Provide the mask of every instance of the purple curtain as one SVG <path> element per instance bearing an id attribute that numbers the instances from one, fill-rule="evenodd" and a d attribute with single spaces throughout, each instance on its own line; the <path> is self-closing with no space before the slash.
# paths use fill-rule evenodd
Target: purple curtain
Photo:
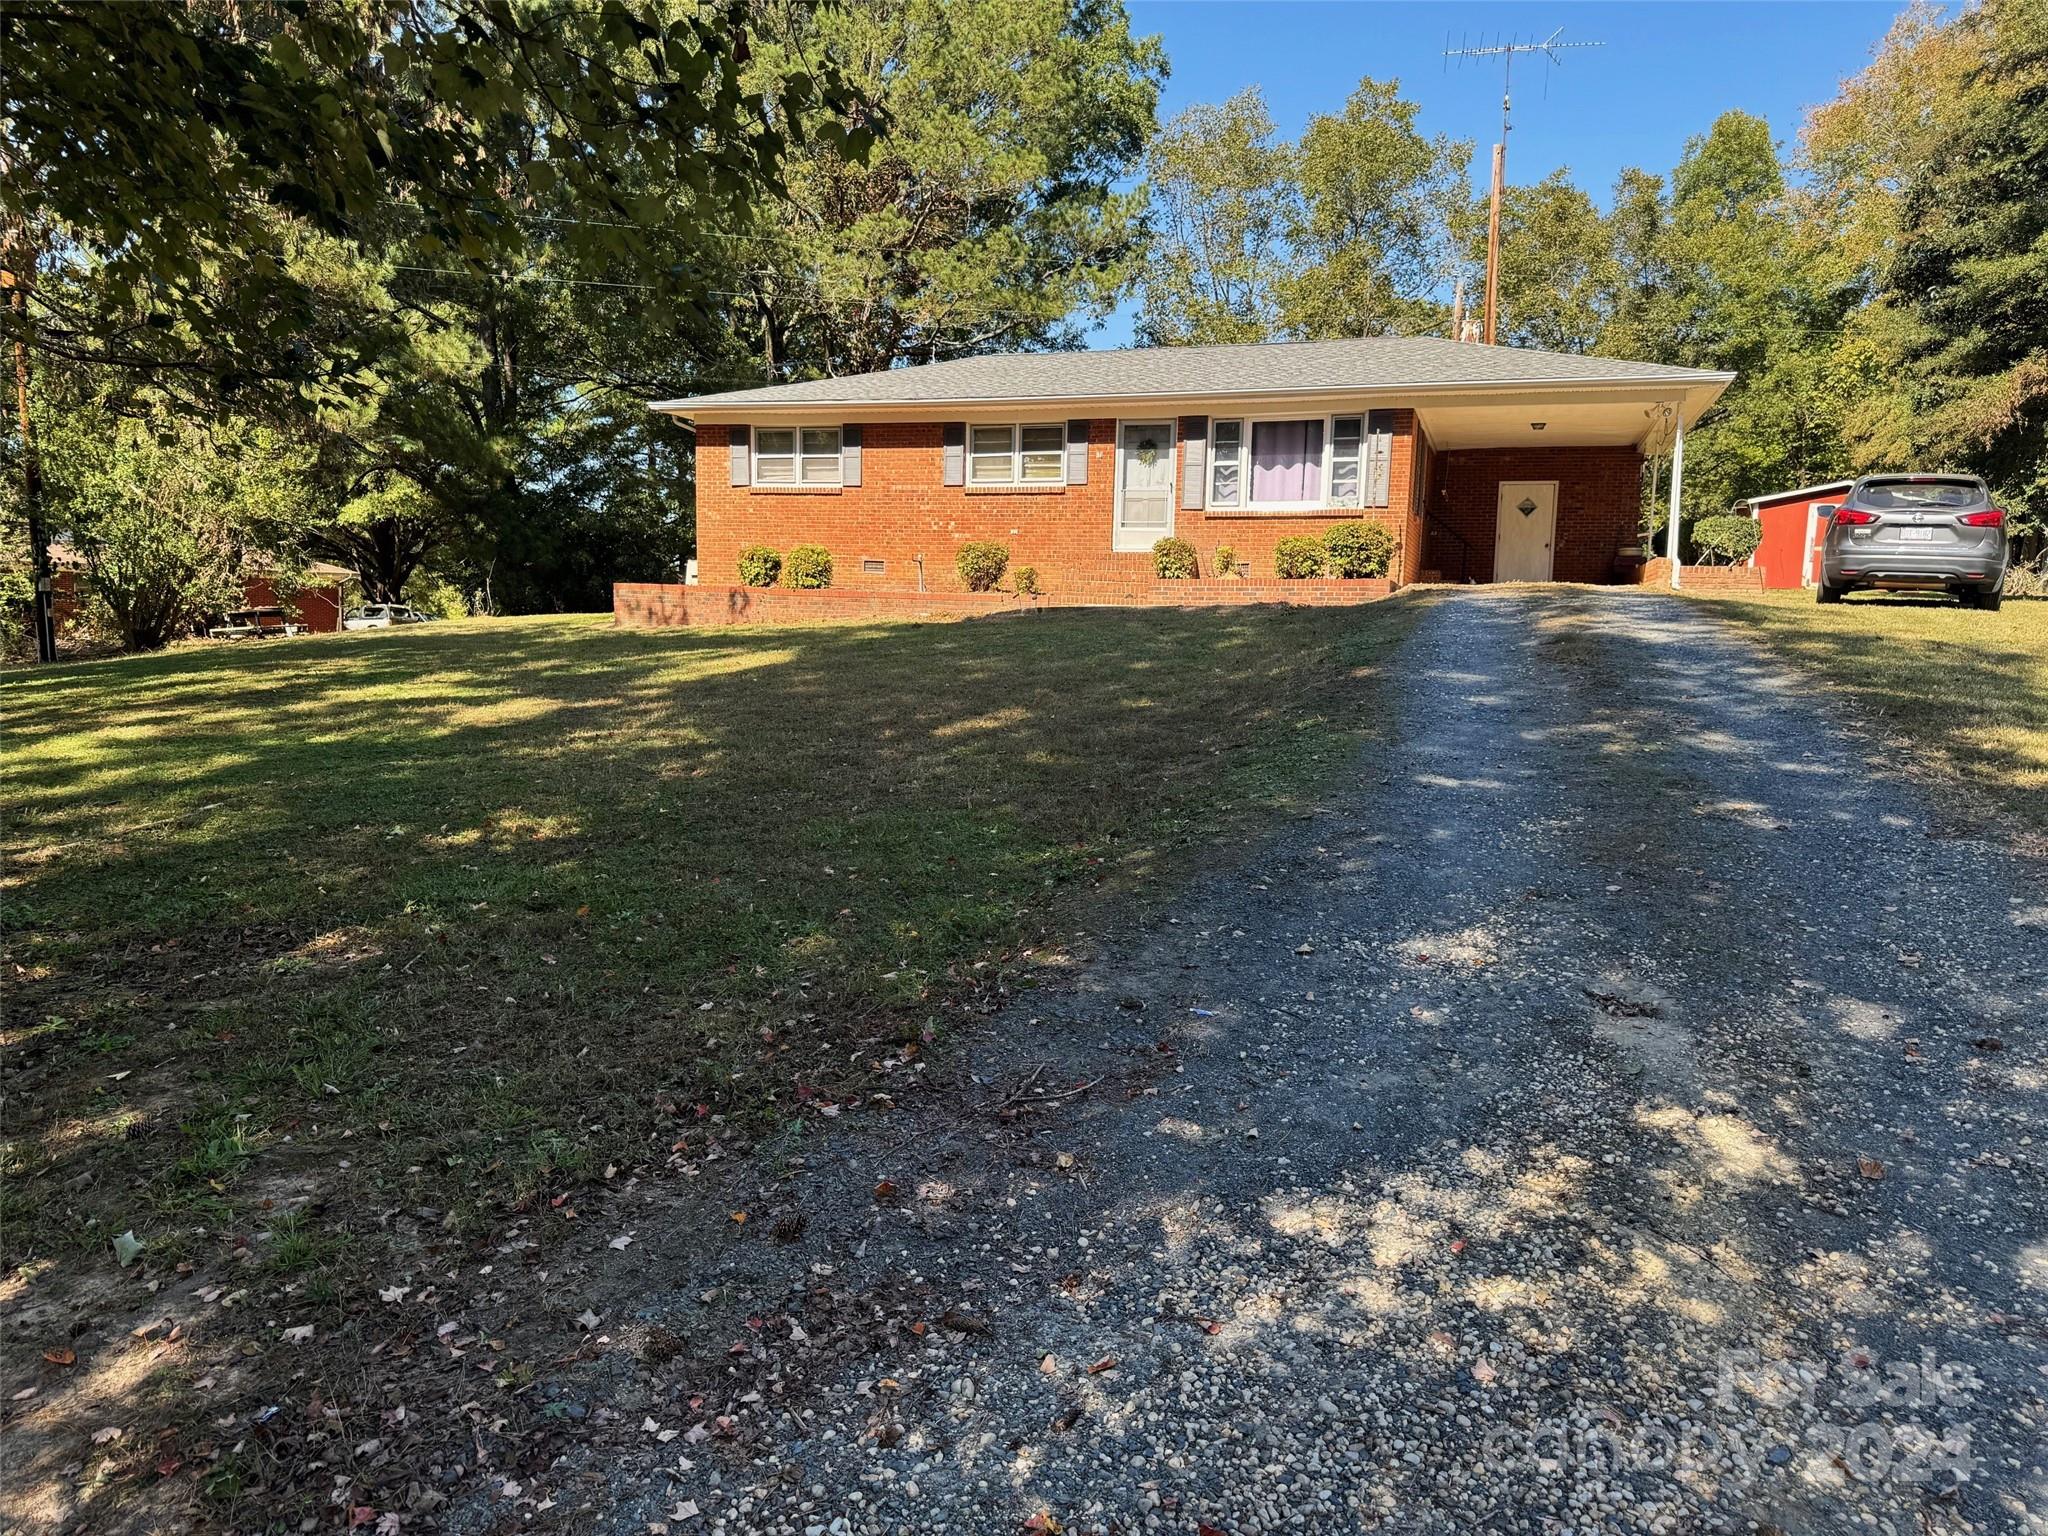
<path id="1" fill-rule="evenodd" d="M 1321 465 L 1323 422 L 1316 420 L 1307 421 L 1255 422 L 1252 429 L 1252 499 L 1256 502 L 1301 502 L 1317 500 L 1321 497 Z"/>

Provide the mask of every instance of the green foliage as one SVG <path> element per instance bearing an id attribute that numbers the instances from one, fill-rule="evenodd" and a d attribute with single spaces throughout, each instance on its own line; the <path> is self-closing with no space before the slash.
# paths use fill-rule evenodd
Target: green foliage
<path id="1" fill-rule="evenodd" d="M 1215 574 L 1220 577 L 1236 576 L 1237 572 L 1237 555 L 1233 546 L 1225 544 L 1218 547 L 1215 556 Z"/>
<path id="2" fill-rule="evenodd" d="M 1145 275 L 1136 330 L 1140 341 L 1150 345 L 1252 342 L 1271 338 L 1279 329 L 1278 287 L 1286 271 L 1285 237 L 1297 200 L 1291 147 L 1280 141 L 1260 91 L 1251 86 L 1220 105 L 1192 106 L 1164 125 L 1145 160 L 1156 240 L 1153 256 Z"/>
<path id="3" fill-rule="evenodd" d="M 995 588 L 1008 565 L 1009 553 L 1007 546 L 995 541 L 971 541 L 962 545 L 956 555 L 956 570 L 969 591 L 989 591 Z"/>
<path id="4" fill-rule="evenodd" d="M 738 558 L 738 575 L 742 584 L 751 587 L 770 587 L 776 584 L 782 572 L 783 560 L 779 552 L 769 547 L 757 545 L 743 550 Z"/>
<path id="5" fill-rule="evenodd" d="M 1321 541 L 1326 554 L 1329 574 L 1341 578 L 1384 577 L 1389 569 L 1395 545 L 1393 533 L 1381 524 L 1356 521 L 1337 523 L 1325 531 Z"/>
<path id="6" fill-rule="evenodd" d="M 1468 198 L 1469 143 L 1423 137 L 1416 128 L 1419 107 L 1400 97 L 1397 82 L 1363 78 L 1340 113 L 1315 115 L 1297 144 L 1280 140 L 1259 89 L 1251 87 L 1222 103 L 1184 110 L 1156 138 L 1146 162 L 1158 245 L 1145 275 L 1137 334 L 1159 344 L 1424 333 L 1442 328 L 1447 315 L 1438 291 L 1452 263 L 1450 232 Z"/>
<path id="7" fill-rule="evenodd" d="M 1032 566 L 1019 567 L 1014 576 L 1014 588 L 1019 595 L 1034 596 L 1039 595 L 1041 590 L 1039 574 L 1036 568 Z"/>
<path id="8" fill-rule="evenodd" d="M 206 432 L 173 418 L 119 419 L 85 405 L 73 411 L 44 410 L 39 424 L 46 488 L 56 512 L 51 532 L 66 541 L 79 563 L 80 592 L 91 612 L 129 650 L 153 650 L 241 602 L 244 581 L 259 574 L 287 594 L 296 584 L 304 532 L 311 519 L 302 455 L 267 429 L 230 418 Z"/>
<path id="9" fill-rule="evenodd" d="M 1198 575 L 1198 563 L 1195 548 L 1189 541 L 1175 536 L 1157 540 L 1152 549 L 1153 570 L 1156 577 L 1163 579 L 1191 579 Z"/>
<path id="10" fill-rule="evenodd" d="M 887 114 L 889 125 L 862 165 L 829 141 L 793 146 L 787 169 L 788 201 L 761 205 L 749 226 L 743 282 L 770 376 L 859 372 L 986 351 L 1078 345 L 1085 319 L 1106 316 L 1142 263 L 1144 195 L 1118 186 L 1133 171 L 1151 133 L 1166 60 L 1157 38 L 1134 38 L 1122 5 L 1066 0 L 865 0 L 810 10 L 807 35 L 789 39 L 763 27 L 748 38 L 768 83 L 823 57 L 838 60 L 852 83 Z"/>
<path id="11" fill-rule="evenodd" d="M 1900 230 L 1879 297 L 1899 314 L 1900 385 L 1907 396 L 1918 468 L 1959 467 L 1982 473 L 2013 512 L 2022 538 L 2037 544 L 2048 518 L 2048 196 L 2048 4 L 2041 0 L 1985 0 L 1955 21 L 1973 55 L 1956 108 L 1905 180 L 1899 206 Z"/>
<path id="12" fill-rule="evenodd" d="M 425 572 L 416 572 L 412 579 L 407 582 L 402 593 L 403 600 L 421 613 L 438 620 L 460 620 L 470 617 L 470 605 L 461 590 L 452 582 L 440 576 Z"/>
<path id="13" fill-rule="evenodd" d="M 781 570 L 781 584 L 786 587 L 801 590 L 825 589 L 831 585 L 833 558 L 828 550 L 816 544 L 804 544 L 793 547 L 784 561 Z"/>
<path id="14" fill-rule="evenodd" d="M 1281 538 L 1275 545 L 1275 573 L 1282 579 L 1308 579 L 1322 576 L 1325 572 L 1327 552 L 1322 541 L 1308 535 L 1295 535 Z"/>
<path id="15" fill-rule="evenodd" d="M 544 206 L 575 220 L 550 232 L 593 260 L 621 262 L 664 295 L 697 296 L 705 267 L 676 249 L 774 189 L 790 141 L 864 151 L 868 105 L 844 84 L 829 52 L 791 36 L 775 64 L 748 50 L 750 8 L 734 0 L 680 7 L 665 0 L 613 0 L 603 7 L 515 8 L 471 0 L 403 0 L 377 7 L 243 0 L 226 12 L 213 5 L 101 5 L 89 0 L 55 0 L 8 14 L 6 201 L 29 229 L 61 228 L 77 260 L 94 268 L 104 307 L 90 324 L 54 314 L 87 355 L 125 367 L 201 364 L 225 378 L 269 377 L 353 391 L 370 335 L 343 328 L 330 355 L 300 343 L 322 331 L 320 302 L 294 261 L 300 231 L 357 240 L 408 208 L 420 254 L 440 269 L 469 274 L 522 270 L 533 257 L 531 211 Z M 688 196 L 677 205 L 644 194 L 650 180 Z"/>
<path id="16" fill-rule="evenodd" d="M 1701 564 L 1736 565 L 1747 559 L 1757 549 L 1761 535 L 1761 523 L 1754 518 L 1734 515 L 1716 515 L 1699 519 L 1689 530 L 1695 559 Z"/>

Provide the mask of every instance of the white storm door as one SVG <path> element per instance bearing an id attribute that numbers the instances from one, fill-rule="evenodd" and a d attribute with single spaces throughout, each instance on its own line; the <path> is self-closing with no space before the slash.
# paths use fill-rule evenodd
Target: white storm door
<path id="1" fill-rule="evenodd" d="M 1494 577 L 1495 582 L 1546 582 L 1552 580 L 1556 517 L 1557 483 L 1550 481 L 1503 481 L 1499 486 Z"/>
<path id="2" fill-rule="evenodd" d="M 1174 496 L 1175 474 L 1174 427 L 1171 421 L 1153 422 L 1124 422 L 1119 425 L 1114 506 L 1113 550 L 1120 551 L 1149 551 L 1157 541 L 1174 532 Z"/>

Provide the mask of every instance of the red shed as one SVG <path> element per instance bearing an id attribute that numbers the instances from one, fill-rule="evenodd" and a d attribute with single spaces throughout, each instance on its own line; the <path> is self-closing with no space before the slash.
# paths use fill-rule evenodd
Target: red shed
<path id="1" fill-rule="evenodd" d="M 1851 488 L 1854 481 L 1837 481 L 1753 497 L 1738 504 L 1761 524 L 1761 541 L 1749 564 L 1761 569 L 1764 588 L 1796 589 L 1813 585 L 1821 532 L 1811 514 L 1815 506 L 1839 502 Z"/>

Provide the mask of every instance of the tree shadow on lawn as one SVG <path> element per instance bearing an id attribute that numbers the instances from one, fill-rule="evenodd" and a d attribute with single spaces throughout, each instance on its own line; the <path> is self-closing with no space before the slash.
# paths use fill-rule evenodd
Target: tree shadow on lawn
<path id="1" fill-rule="evenodd" d="M 1712 600 L 1713 610 L 1760 632 L 1777 653 L 1805 667 L 1894 740 L 1924 755 L 2037 833 L 2048 833 L 2048 603 L 2009 604 L 1997 614 L 1972 611 L 1944 598 L 1860 595 L 1834 607 L 1754 602 L 1724 596 Z"/>
<path id="2" fill-rule="evenodd" d="M 341 1233 L 358 1234 L 371 1207 L 437 1207 L 460 1229 L 690 1132 L 742 1138 L 773 1126 L 803 1096 L 870 1092 L 874 1051 L 943 1034 L 960 1010 L 992 1006 L 1086 920 L 1097 891 L 1130 891 L 1189 866 L 1205 843 L 1244 831 L 1345 754 L 1371 719 L 1369 668 L 1407 625 L 1408 604 L 1378 610 L 1051 614 L 1023 623 L 644 633 L 579 622 L 490 624 L 108 662 L 0 679 L 8 736 L 7 934 L 15 975 L 6 1207 L 10 1263 L 104 1255 L 111 1235 L 134 1226 L 160 1263 L 200 1253 L 271 1200 L 312 1200 Z"/>

